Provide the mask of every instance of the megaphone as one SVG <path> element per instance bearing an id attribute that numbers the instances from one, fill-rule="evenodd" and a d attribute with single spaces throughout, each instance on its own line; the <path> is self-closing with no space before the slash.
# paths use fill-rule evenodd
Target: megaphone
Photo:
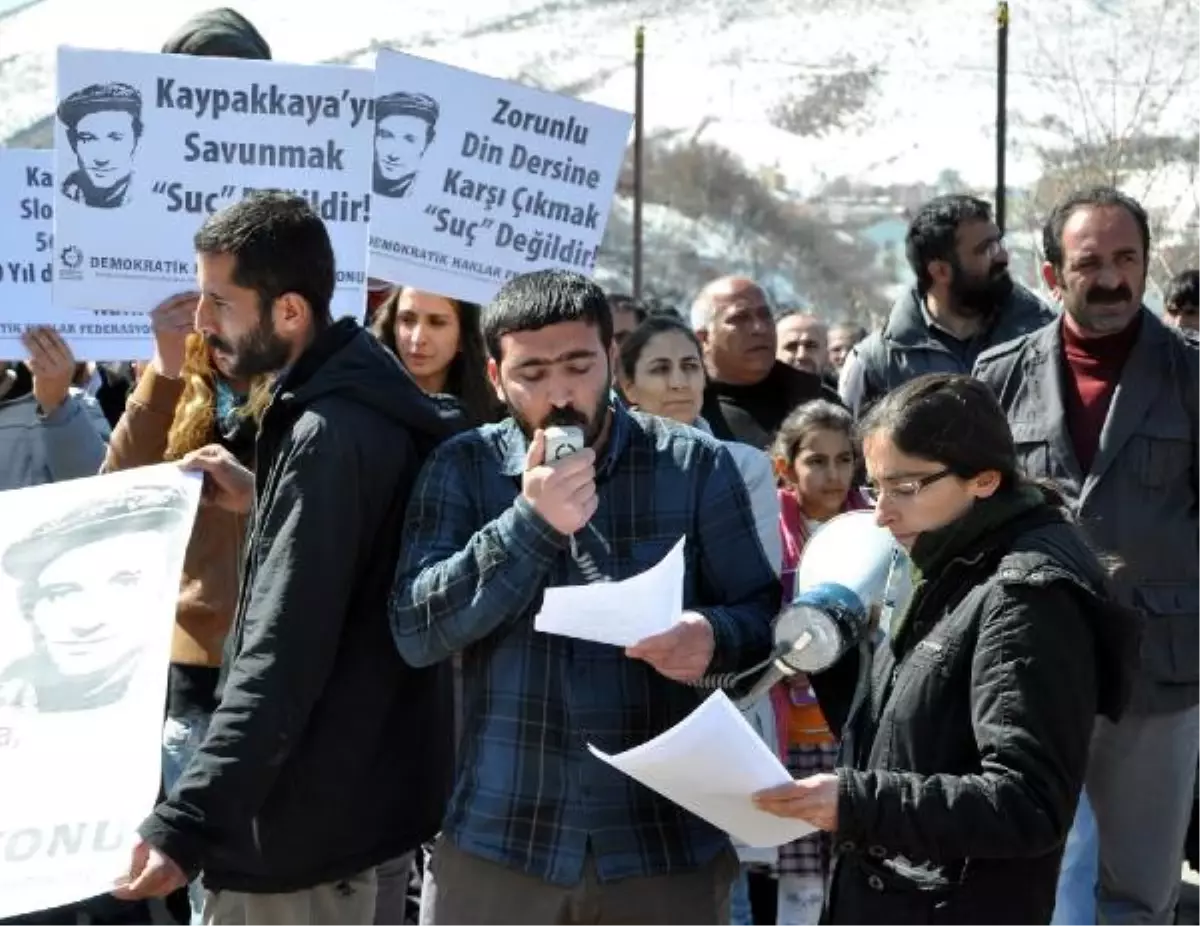
<path id="1" fill-rule="evenodd" d="M 824 523 L 809 537 L 796 569 L 792 602 L 786 604 L 773 625 L 774 650 L 764 672 L 745 697 L 738 699 L 737 706 L 743 710 L 763 696 L 775 683 L 798 673 L 818 673 L 832 666 L 849 650 L 868 640 L 873 611 L 880 612 L 880 626 L 885 633 L 892 613 L 906 602 L 912 591 L 911 573 L 908 558 L 889 531 L 876 525 L 873 510 L 845 512 Z"/>

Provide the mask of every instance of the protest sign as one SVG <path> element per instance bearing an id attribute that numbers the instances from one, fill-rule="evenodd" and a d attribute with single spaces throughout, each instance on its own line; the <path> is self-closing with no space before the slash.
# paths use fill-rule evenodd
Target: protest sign
<path id="1" fill-rule="evenodd" d="M 56 263 L 53 297 L 56 305 L 148 311 L 164 299 L 195 284 L 193 236 L 206 216 L 258 189 L 285 189 L 306 198 L 327 225 L 337 261 L 337 283 L 332 306 L 334 315 L 362 316 L 365 298 L 373 74 L 369 70 L 334 66 L 308 66 L 249 60 L 59 48 L 57 66 L 58 106 L 55 123 L 56 176 Z"/>
<path id="2" fill-rule="evenodd" d="M 200 496 L 200 479 L 170 463 L 0 493 L 0 517 L 7 543 L 0 551 L 0 816 L 0 917 L 9 917 L 70 903 L 111 890 L 118 876 L 127 872 L 137 827 L 156 803 L 161 777 L 161 734 L 172 636 L 183 562 Z"/>
<path id="3" fill-rule="evenodd" d="M 486 302 L 507 279 L 526 271 L 558 267 L 591 275 L 603 235 L 632 120 L 630 114 L 388 50 L 379 51 L 376 62 L 369 275 L 473 302 Z"/>
<path id="4" fill-rule="evenodd" d="M 29 356 L 19 337 L 30 325 L 51 325 L 61 334 L 78 361 L 110 361 L 144 359 L 151 357 L 153 342 L 149 320 L 145 316 L 53 308 L 51 298 L 54 250 L 53 225 L 53 152 L 46 150 L 0 149 L 0 270 L 0 361 L 17 361 Z"/>

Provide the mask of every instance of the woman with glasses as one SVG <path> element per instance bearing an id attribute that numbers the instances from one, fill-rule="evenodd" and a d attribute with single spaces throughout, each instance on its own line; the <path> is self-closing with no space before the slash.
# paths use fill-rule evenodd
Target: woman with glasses
<path id="1" fill-rule="evenodd" d="M 986 386 L 963 375 L 932 375 L 916 378 L 880 400 L 859 427 L 866 464 L 879 521 L 910 554 L 915 588 L 907 607 L 892 620 L 886 640 L 878 646 L 860 688 L 858 648 L 812 680 L 826 719 L 843 740 L 835 773 L 814 775 L 754 796 L 758 807 L 778 815 L 802 819 L 833 835 L 834 854 L 823 923 L 1048 923 L 1052 915 L 1059 864 L 1084 777 L 1095 714 L 1117 717 L 1127 699 L 1137 644 L 1135 619 L 1108 599 L 1105 571 L 1061 508 L 1056 492 L 1021 478 L 1007 419 Z"/>

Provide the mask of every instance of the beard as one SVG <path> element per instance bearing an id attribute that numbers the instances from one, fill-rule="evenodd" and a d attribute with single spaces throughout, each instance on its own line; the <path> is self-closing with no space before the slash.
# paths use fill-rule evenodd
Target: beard
<path id="1" fill-rule="evenodd" d="M 1006 264 L 994 264 L 987 276 L 982 278 L 968 274 L 962 267 L 956 264 L 950 286 L 951 295 L 960 314 L 967 317 L 976 317 L 994 314 L 1010 296 L 1015 287 Z"/>
<path id="2" fill-rule="evenodd" d="M 278 335 L 269 316 L 265 315 L 260 316 L 259 326 L 236 342 L 231 342 L 212 334 L 205 335 L 205 341 L 209 349 L 225 360 L 225 364 L 213 364 L 227 367 L 223 371 L 229 378 L 244 379 L 277 372 L 287 364 L 291 349 L 289 343 Z"/>
<path id="3" fill-rule="evenodd" d="M 525 436 L 527 441 L 531 441 L 536 431 L 556 426 L 563 427 L 572 426 L 580 428 L 584 434 L 585 446 L 592 447 L 598 439 L 605 425 L 611 386 L 611 374 L 606 377 L 605 385 L 589 415 L 571 405 L 554 408 L 539 421 L 535 422 L 526 416 L 505 397 L 506 408 Z"/>

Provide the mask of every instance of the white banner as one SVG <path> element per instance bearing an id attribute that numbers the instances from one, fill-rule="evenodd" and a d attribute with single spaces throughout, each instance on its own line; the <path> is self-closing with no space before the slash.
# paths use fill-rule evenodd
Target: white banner
<path id="1" fill-rule="evenodd" d="M 117 878 L 127 872 L 137 826 L 155 806 L 161 776 L 161 736 L 171 642 L 183 560 L 199 500 L 200 480 L 168 464 L 0 493 L 0 518 L 7 544 L 0 554 L 0 918 L 67 904 L 111 890 Z"/>
<path id="2" fill-rule="evenodd" d="M 51 295 L 54 253 L 53 224 L 54 183 L 52 150 L 0 149 L 0 242 L 4 242 L 0 258 L 0 360 L 17 361 L 28 357 L 19 335 L 31 325 L 51 325 L 61 334 L 79 361 L 116 361 L 148 359 L 153 352 L 153 339 L 148 317 L 53 308 Z"/>
<path id="3" fill-rule="evenodd" d="M 57 172 L 55 304 L 148 312 L 167 297 L 195 286 L 194 235 L 206 216 L 260 188 L 288 189 L 309 200 L 329 230 L 337 261 L 337 283 L 332 306 L 334 315 L 363 316 L 369 200 L 372 73 L 365 69 L 334 66 L 304 66 L 249 60 L 59 48 L 57 77 L 58 101 L 55 142 Z"/>
<path id="4" fill-rule="evenodd" d="M 630 114 L 389 50 L 380 50 L 376 63 L 369 275 L 480 304 L 489 300 L 506 280 L 525 271 L 558 267 L 591 275 L 604 232 L 632 120 Z"/>

